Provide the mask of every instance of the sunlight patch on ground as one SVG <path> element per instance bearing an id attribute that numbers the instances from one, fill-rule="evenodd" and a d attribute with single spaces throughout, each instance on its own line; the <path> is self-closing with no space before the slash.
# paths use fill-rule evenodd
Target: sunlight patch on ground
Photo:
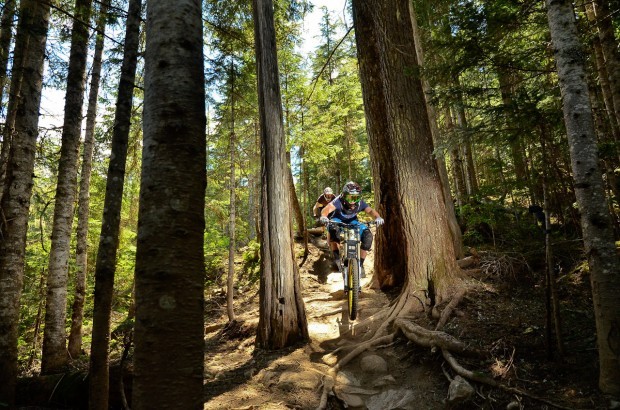
<path id="1" fill-rule="evenodd" d="M 312 322 L 308 324 L 308 329 L 312 340 L 319 341 L 328 340 L 336 338 L 339 334 L 339 328 L 333 319 L 332 323 L 324 323 Z"/>

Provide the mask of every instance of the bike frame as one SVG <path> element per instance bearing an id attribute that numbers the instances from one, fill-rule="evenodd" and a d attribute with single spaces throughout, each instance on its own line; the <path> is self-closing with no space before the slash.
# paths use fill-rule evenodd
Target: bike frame
<path id="1" fill-rule="evenodd" d="M 351 320 L 355 320 L 357 313 L 358 296 L 361 291 L 360 278 L 361 267 L 360 262 L 361 238 L 360 231 L 361 225 L 357 224 L 350 224 L 334 221 L 328 223 L 338 228 L 339 237 L 341 246 L 340 251 L 341 264 L 340 269 L 344 279 L 344 290 L 347 297 L 348 303 L 349 316 Z M 364 223 L 369 227 L 374 222 Z"/>

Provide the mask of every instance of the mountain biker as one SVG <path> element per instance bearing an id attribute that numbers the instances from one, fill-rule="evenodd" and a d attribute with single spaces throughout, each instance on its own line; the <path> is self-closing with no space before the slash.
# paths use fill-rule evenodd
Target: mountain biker
<path id="1" fill-rule="evenodd" d="M 359 222 L 357 218 L 357 214 L 362 211 L 373 217 L 378 227 L 383 224 L 384 220 L 377 211 L 370 207 L 362 198 L 362 191 L 360 185 L 352 181 L 346 183 L 340 195 L 322 209 L 320 220 L 323 224 L 327 224 L 330 220 L 328 216 L 333 212 L 331 219 L 333 221 L 356 225 L 360 226 L 361 249 L 360 256 L 360 266 L 362 269 L 362 276 L 364 276 L 363 264 L 368 252 L 371 248 L 373 239 L 372 234 L 366 225 Z M 339 235 L 335 226 L 329 226 L 329 244 L 333 254 L 335 264 L 340 268 Z"/>
<path id="2" fill-rule="evenodd" d="M 336 195 L 334 195 L 334 191 L 329 187 L 326 187 L 320 197 L 316 201 L 312 209 L 312 213 L 316 222 L 314 226 L 320 227 L 323 232 L 324 239 L 326 235 L 322 224 L 320 220 L 322 210 L 328 204 L 336 198 Z"/>
<path id="3" fill-rule="evenodd" d="M 335 196 L 331 187 L 326 187 L 321 195 L 317 200 L 313 208 L 313 215 L 317 220 L 317 226 L 323 225 L 319 223 L 318 219 L 321 215 L 322 209 L 333 200 L 334 200 Z"/>

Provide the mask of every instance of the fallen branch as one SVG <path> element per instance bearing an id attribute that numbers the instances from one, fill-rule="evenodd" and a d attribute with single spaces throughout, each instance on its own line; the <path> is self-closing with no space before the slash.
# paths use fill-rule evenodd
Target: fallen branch
<path id="1" fill-rule="evenodd" d="M 572 408 L 563 406 L 543 398 L 522 390 L 502 384 L 491 378 L 482 374 L 468 370 L 461 366 L 448 350 L 442 348 L 442 353 L 444 358 L 455 372 L 460 376 L 476 382 L 492 386 L 513 394 L 521 395 L 557 408 L 567 410 L 571 410 Z"/>
<path id="2" fill-rule="evenodd" d="M 468 257 L 461 259 L 457 260 L 457 262 L 458 266 L 462 269 L 466 269 L 474 265 L 479 262 L 479 257 L 473 256 L 468 256 Z"/>

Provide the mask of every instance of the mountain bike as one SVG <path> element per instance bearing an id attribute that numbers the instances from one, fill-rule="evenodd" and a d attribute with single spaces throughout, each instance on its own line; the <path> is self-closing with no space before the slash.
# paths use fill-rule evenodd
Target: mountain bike
<path id="1" fill-rule="evenodd" d="M 361 225 L 349 224 L 335 221 L 331 221 L 327 224 L 337 228 L 339 235 L 341 245 L 340 254 L 340 262 L 338 267 L 344 279 L 344 291 L 347 298 L 349 318 L 351 320 L 355 320 L 357 316 L 359 295 L 361 291 L 360 280 L 361 267 L 360 260 L 360 244 L 361 238 L 360 231 Z M 376 223 L 373 221 L 365 223 L 361 223 L 369 227 Z"/>

